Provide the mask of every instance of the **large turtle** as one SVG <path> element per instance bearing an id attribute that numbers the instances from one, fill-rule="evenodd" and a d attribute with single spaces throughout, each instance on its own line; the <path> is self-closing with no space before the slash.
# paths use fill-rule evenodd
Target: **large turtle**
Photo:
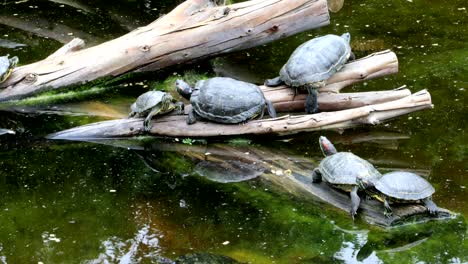
<path id="1" fill-rule="evenodd" d="M 258 116 L 262 117 L 266 106 L 271 117 L 276 117 L 276 112 L 271 102 L 265 99 L 262 91 L 257 85 L 225 77 L 216 77 L 205 80 L 201 80 L 197 82 L 194 89 L 182 80 L 177 80 L 176 85 L 177 91 L 184 97 L 190 100 L 192 107 L 187 119 L 187 124 L 192 124 L 196 122 L 197 118 L 204 118 L 214 122 L 225 123 L 240 123 L 254 118 Z"/>
<path id="2" fill-rule="evenodd" d="M 334 187 L 350 193 L 351 201 L 351 208 L 350 213 L 353 218 L 356 213 L 360 203 L 360 199 L 357 193 L 358 187 L 355 180 L 359 177 L 365 179 L 378 179 L 382 176 L 369 162 L 357 156 L 350 152 L 338 152 L 331 142 L 326 137 L 322 136 L 319 139 L 320 146 L 323 153 L 326 157 L 321 161 L 319 167 L 313 170 L 312 178 L 314 183 L 319 182 L 322 180 L 330 184 Z"/>
<path id="3" fill-rule="evenodd" d="M 131 106 L 131 111 L 128 118 L 137 117 L 146 117 L 144 121 L 144 131 L 148 132 L 151 128 L 150 121 L 154 115 L 160 115 L 168 113 L 176 109 L 179 115 L 183 113 L 183 106 L 184 106 L 182 102 L 176 102 L 170 94 L 166 92 L 158 91 L 148 91 L 138 97 L 136 101 Z"/>
<path id="4" fill-rule="evenodd" d="M 306 99 L 305 107 L 306 113 L 316 113 L 318 110 L 317 93 L 317 89 L 325 85 L 325 81 L 332 76 L 335 72 L 339 71 L 352 55 L 350 45 L 350 33 L 345 33 L 340 36 L 331 34 L 309 40 L 298 47 L 292 54 L 286 63 L 281 69 L 278 77 L 266 80 L 264 85 L 271 86 L 277 86 L 283 83 L 293 87 L 307 89 L 309 94 Z"/>
<path id="5" fill-rule="evenodd" d="M 11 58 L 9 58 L 9 55 L 5 55 L 7 56 L 1 56 L 0 59 L 0 83 L 4 82 L 10 75 L 13 70 L 16 66 L 19 60 L 18 57 L 15 56 Z"/>
<path id="6" fill-rule="evenodd" d="M 357 183 L 360 189 L 364 190 L 372 197 L 383 203 L 385 208 L 384 215 L 389 218 L 392 214 L 392 209 L 390 206 L 391 203 L 423 203 L 431 214 L 435 214 L 438 210 L 437 205 L 433 202 L 431 197 L 435 190 L 429 182 L 420 176 L 410 172 L 396 171 L 394 172 L 386 173 L 379 179 L 364 179 L 360 177 L 357 178 Z"/>

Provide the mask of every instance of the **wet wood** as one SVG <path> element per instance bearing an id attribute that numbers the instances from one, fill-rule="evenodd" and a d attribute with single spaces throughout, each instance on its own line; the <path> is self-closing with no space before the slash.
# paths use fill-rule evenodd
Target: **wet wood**
<path id="1" fill-rule="evenodd" d="M 401 115 L 433 107 L 430 95 L 425 89 L 416 93 L 400 99 L 388 102 L 333 112 L 324 112 L 307 115 L 286 115 L 274 118 L 250 121 L 244 124 L 222 124 L 203 121 L 199 121 L 191 125 L 186 125 L 186 115 L 168 115 L 153 120 L 151 131 L 151 135 L 178 137 L 208 137 L 242 135 L 253 134 L 257 135 L 266 134 L 280 135 L 291 134 L 307 131 L 313 131 L 327 129 L 344 129 L 365 124 L 377 124 Z M 134 136 L 143 134 L 143 119 L 119 119 L 86 125 L 55 133 L 48 137 L 52 139 L 101 138 Z"/>
<path id="2" fill-rule="evenodd" d="M 117 76 L 132 71 L 148 71 L 160 69 L 169 66 L 256 46 L 297 33 L 330 24 L 326 0 L 253 0 L 225 6 L 216 6 L 213 2 L 206 0 L 187 0 L 163 17 L 144 27 L 139 28 L 121 37 L 93 47 L 50 57 L 38 62 L 16 68 L 8 80 L 1 84 L 0 101 L 23 98 L 38 92 L 90 81 L 106 76 Z"/>
<path id="3" fill-rule="evenodd" d="M 268 189 L 272 191 L 285 193 L 306 200 L 311 198 L 320 202 L 324 206 L 332 205 L 347 214 L 350 209 L 350 201 L 349 194 L 338 190 L 325 183 L 312 183 L 311 173 L 322 157 L 310 159 L 299 156 L 286 150 L 279 151 L 264 147 L 246 145 L 242 146 L 237 146 L 222 144 L 198 145 L 188 145 L 173 143 L 165 143 L 159 142 L 149 145 L 139 145 L 135 141 L 131 142 L 124 140 L 98 140 L 93 142 L 129 149 L 137 150 L 140 157 L 158 157 L 158 151 L 173 151 L 192 158 L 196 168 L 199 163 L 211 163 L 212 167 L 223 168 L 225 173 L 231 174 L 232 178 L 244 178 L 243 172 L 236 170 L 231 171 L 231 163 L 235 163 L 236 167 L 246 164 L 242 167 L 250 168 L 254 166 L 259 178 Z M 387 227 L 403 224 L 409 222 L 452 218 L 455 214 L 441 207 L 437 215 L 430 215 L 425 207 L 419 204 L 404 204 L 392 206 L 394 213 L 393 217 L 387 219 L 383 214 L 383 204 L 373 200 L 368 200 L 363 197 L 358 214 L 357 219 L 362 219 L 370 224 Z M 145 164 L 156 171 L 162 168 L 152 168 L 151 159 L 145 159 Z"/>

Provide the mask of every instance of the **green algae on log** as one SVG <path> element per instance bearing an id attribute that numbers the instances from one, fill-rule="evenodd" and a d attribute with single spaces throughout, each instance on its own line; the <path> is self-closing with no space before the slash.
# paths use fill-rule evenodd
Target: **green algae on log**
<path id="1" fill-rule="evenodd" d="M 192 145 L 158 142 L 148 144 L 143 140 L 111 139 L 86 140 L 86 141 L 128 149 L 135 150 L 141 158 L 159 156 L 154 154 L 162 151 L 166 152 L 181 153 L 184 157 L 188 157 L 197 164 L 204 163 L 210 163 L 212 168 L 216 168 L 214 173 L 221 168 L 225 169 L 224 174 L 233 174 L 229 177 L 246 179 L 244 172 L 236 169 L 240 163 L 252 170 L 254 167 L 258 178 L 264 186 L 275 192 L 286 193 L 295 197 L 307 199 L 311 198 L 331 205 L 347 213 L 349 212 L 350 202 L 349 194 L 336 189 L 323 182 L 317 184 L 312 182 L 312 172 L 315 166 L 313 160 L 290 153 L 286 150 L 278 151 L 269 148 L 247 145 L 237 146 L 226 144 Z M 370 224 L 385 227 L 397 226 L 402 224 L 432 220 L 441 220 L 453 218 L 457 215 L 441 207 L 436 215 L 430 215 L 422 204 L 403 204 L 393 205 L 394 213 L 390 219 L 383 215 L 383 205 L 379 201 L 362 199 L 357 217 L 362 219 Z M 144 162 L 150 169 L 158 171 L 159 167 L 152 168 L 151 162 Z M 237 163 L 236 167 L 231 165 L 233 161 Z M 156 157 L 157 162 L 161 161 Z"/>

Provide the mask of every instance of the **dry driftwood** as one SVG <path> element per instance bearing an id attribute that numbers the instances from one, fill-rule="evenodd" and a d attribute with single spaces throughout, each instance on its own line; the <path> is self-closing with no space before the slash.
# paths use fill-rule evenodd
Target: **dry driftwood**
<path id="1" fill-rule="evenodd" d="M 7 87 L 0 92 L 0 101 L 22 98 L 38 92 L 93 80 L 106 76 L 117 76 L 130 71 L 143 71 L 154 70 L 207 57 L 260 45 L 300 32 L 329 24 L 329 17 L 326 0 L 253 0 L 225 6 L 217 6 L 209 0 L 187 0 L 163 17 L 144 27 L 139 28 L 121 37 L 87 49 L 71 51 L 64 54 L 50 57 L 35 63 L 16 68 L 9 79 L 0 85 L 0 87 Z"/>
<path id="2" fill-rule="evenodd" d="M 312 172 L 316 165 L 311 159 L 302 157 L 284 150 L 280 151 L 263 147 L 246 145 L 242 146 L 236 146 L 224 144 L 196 145 L 189 145 L 157 142 L 150 145 L 139 145 L 139 141 L 117 140 L 98 140 L 92 142 L 135 150 L 149 168 L 158 171 L 165 168 L 152 167 L 152 159 L 156 156 L 156 166 L 158 162 L 158 152 L 165 151 L 178 152 L 195 162 L 194 171 L 203 177 L 220 182 L 219 179 L 229 179 L 233 181 L 252 178 L 251 176 L 258 177 L 265 187 L 276 192 L 282 192 L 299 198 L 314 199 L 324 203 L 330 204 L 348 213 L 350 209 L 350 201 L 349 194 L 337 190 L 324 183 L 312 183 Z M 411 204 L 393 205 L 394 213 L 393 218 L 386 218 L 383 214 L 383 205 L 377 201 L 362 199 L 358 216 L 371 224 L 387 227 L 402 224 L 408 221 L 412 221 L 416 218 L 421 221 L 436 219 L 444 219 L 455 216 L 452 212 L 441 208 L 436 216 L 429 215 L 425 207 L 418 204 Z M 198 167 L 204 168 L 204 172 L 197 172 Z M 321 160 L 320 156 L 313 160 Z M 218 178 L 217 174 L 221 174 Z"/>
<path id="3" fill-rule="evenodd" d="M 290 134 L 306 131 L 313 131 L 327 129 L 343 129 L 364 124 L 375 124 L 402 115 L 432 107 L 430 94 L 425 90 L 416 93 L 400 99 L 384 103 L 333 112 L 324 112 L 307 115 L 287 115 L 276 118 L 253 120 L 243 124 L 223 124 L 201 121 L 191 125 L 186 125 L 186 115 L 172 115 L 164 116 L 154 120 L 150 133 L 154 135 L 178 137 L 202 137 L 225 136 L 252 134 L 275 134 L 279 135 Z M 143 119 L 122 119 L 99 122 L 70 129 L 49 135 L 50 139 L 65 139 L 98 138 L 133 136 L 143 134 Z"/>

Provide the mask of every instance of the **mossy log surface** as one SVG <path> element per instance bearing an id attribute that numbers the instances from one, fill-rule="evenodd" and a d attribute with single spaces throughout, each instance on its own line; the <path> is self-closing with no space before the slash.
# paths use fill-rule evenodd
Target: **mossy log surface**
<path id="1" fill-rule="evenodd" d="M 24 98 L 39 92 L 66 87 L 94 80 L 107 76 L 117 76 L 134 71 L 149 71 L 248 48 L 260 45 L 301 32 L 330 24 L 326 0 L 253 0 L 225 6 L 217 6 L 214 2 L 207 0 L 187 0 L 166 15 L 146 26 L 137 29 L 119 38 L 83 50 L 83 43 L 72 43 L 46 59 L 16 68 L 8 80 L 0 85 L 0 101 Z"/>
<path id="2" fill-rule="evenodd" d="M 123 148 L 136 150 L 140 157 L 151 157 L 158 156 L 157 152 L 166 151 L 177 152 L 192 159 L 196 164 L 200 163 L 205 167 L 217 168 L 213 173 L 229 174 L 233 178 L 243 178 L 248 171 L 235 169 L 241 167 L 254 171 L 265 187 L 275 192 L 284 192 L 296 197 L 307 200 L 311 198 L 319 202 L 320 206 L 326 206 L 331 205 L 347 214 L 351 204 L 349 194 L 341 191 L 323 182 L 319 183 L 312 183 L 312 171 L 318 164 L 312 160 L 320 160 L 322 157 L 311 159 L 299 156 L 286 150 L 279 151 L 264 147 L 245 145 L 238 146 L 226 144 L 192 145 L 188 145 L 177 143 L 165 143 L 159 142 L 143 146 L 126 142 L 118 140 L 98 140 L 92 142 L 110 145 Z M 363 195 L 358 213 L 357 220 L 361 219 L 370 224 L 385 227 L 390 227 L 413 222 L 433 220 L 440 220 L 455 217 L 455 214 L 441 207 L 437 215 L 430 215 L 425 207 L 419 204 L 392 204 L 393 216 L 388 218 L 383 215 L 383 204 L 374 200 L 365 199 Z M 148 167 L 152 163 L 145 162 Z"/>

